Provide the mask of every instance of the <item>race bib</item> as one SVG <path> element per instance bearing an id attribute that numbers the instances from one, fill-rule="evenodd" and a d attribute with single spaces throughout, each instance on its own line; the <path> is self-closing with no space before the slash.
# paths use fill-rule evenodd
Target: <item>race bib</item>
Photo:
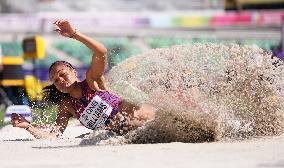
<path id="1" fill-rule="evenodd" d="M 107 120 L 110 115 L 112 111 L 113 107 L 103 100 L 98 96 L 95 96 L 88 105 L 85 109 L 80 115 L 79 121 L 86 127 L 94 130 L 99 128 L 103 128 L 105 125 L 106 120 Z"/>

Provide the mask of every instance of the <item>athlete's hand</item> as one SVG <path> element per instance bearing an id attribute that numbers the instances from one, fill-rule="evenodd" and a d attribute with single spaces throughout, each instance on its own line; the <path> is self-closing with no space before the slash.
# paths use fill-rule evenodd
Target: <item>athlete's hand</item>
<path id="1" fill-rule="evenodd" d="M 55 21 L 54 24 L 58 27 L 53 31 L 55 31 L 61 35 L 65 37 L 68 37 L 73 38 L 76 33 L 76 29 L 73 27 L 71 25 L 69 21 L 63 19 L 59 19 Z"/>
<path id="2" fill-rule="evenodd" d="M 11 120 L 13 127 L 26 128 L 28 127 L 30 123 L 23 117 L 21 115 L 14 113 L 12 113 L 11 118 Z"/>

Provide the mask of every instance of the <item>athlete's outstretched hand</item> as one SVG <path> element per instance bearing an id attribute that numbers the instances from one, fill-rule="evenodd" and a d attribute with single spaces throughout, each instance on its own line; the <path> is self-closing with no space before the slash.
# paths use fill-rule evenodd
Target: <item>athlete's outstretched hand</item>
<path id="1" fill-rule="evenodd" d="M 71 26 L 70 22 L 67 20 L 61 19 L 59 19 L 55 21 L 54 24 L 58 27 L 53 31 L 55 31 L 61 35 L 65 37 L 68 37 L 73 38 L 76 33 L 76 29 L 75 28 Z"/>
<path id="2" fill-rule="evenodd" d="M 12 123 L 13 127 L 26 128 L 28 127 L 30 123 L 23 117 L 21 115 L 14 113 L 12 113 L 11 118 Z"/>

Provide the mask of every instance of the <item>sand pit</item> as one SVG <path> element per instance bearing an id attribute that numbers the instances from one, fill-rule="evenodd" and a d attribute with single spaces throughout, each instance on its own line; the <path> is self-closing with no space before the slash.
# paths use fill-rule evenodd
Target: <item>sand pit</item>
<path id="1" fill-rule="evenodd" d="M 76 167 L 84 168 L 93 167 L 134 167 L 138 168 L 153 167 L 159 168 L 172 167 L 178 168 L 182 167 L 186 168 L 191 167 L 246 167 L 250 168 L 255 167 L 284 167 L 284 136 L 270 137 L 260 138 L 248 140 L 227 142 L 223 141 L 206 143 L 183 143 L 175 142 L 171 143 L 149 144 L 104 145 L 82 145 L 83 138 L 74 138 L 84 131 L 87 132 L 83 127 L 70 127 L 65 131 L 69 131 L 69 135 L 56 140 L 35 140 L 23 130 L 7 126 L 1 129 L 0 152 L 0 168 L 14 168 L 18 167 L 25 168 L 48 167 L 67 167 L 71 168 Z"/>

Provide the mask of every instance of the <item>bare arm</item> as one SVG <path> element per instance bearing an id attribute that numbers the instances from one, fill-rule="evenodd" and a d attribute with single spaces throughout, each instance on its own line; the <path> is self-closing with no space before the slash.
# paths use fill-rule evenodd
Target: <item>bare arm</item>
<path id="1" fill-rule="evenodd" d="M 38 139 L 55 138 L 59 136 L 60 135 L 59 128 L 55 126 L 53 128 L 50 132 L 45 130 L 46 128 L 50 128 L 53 126 L 43 125 L 39 125 L 31 124 L 28 122 L 20 115 L 14 113 L 13 112 L 14 116 L 12 116 L 12 121 L 13 127 L 17 127 L 26 129 L 29 133 L 31 133 L 34 137 Z"/>
<path id="2" fill-rule="evenodd" d="M 104 71 L 106 67 L 107 61 L 107 50 L 102 44 L 98 42 L 93 39 L 86 36 L 81 33 L 76 33 L 74 37 L 76 39 L 84 44 L 88 47 L 93 51 L 93 54 L 91 63 L 90 67 L 87 71 L 86 74 L 86 78 L 88 83 L 90 87 L 91 88 L 95 90 L 105 90 L 105 87 L 103 81 L 103 77 Z"/>
<path id="3" fill-rule="evenodd" d="M 56 124 L 55 125 L 50 128 L 52 128 L 51 131 L 45 131 L 42 126 L 31 124 L 23 117 L 17 114 L 13 113 L 12 116 L 12 123 L 14 127 L 24 128 L 36 138 L 38 139 L 55 138 L 59 136 L 63 133 L 67 126 L 69 120 L 72 115 L 69 111 L 70 109 L 70 107 L 66 102 L 62 101 L 59 105 L 58 111 L 58 115 L 56 120 Z M 50 126 L 44 126 L 48 128 Z"/>
<path id="4" fill-rule="evenodd" d="M 61 35 L 67 37 L 73 38 L 77 40 L 85 45 L 91 50 L 92 50 L 93 54 L 90 68 L 87 70 L 86 75 L 87 81 L 90 87 L 97 90 L 104 89 L 103 77 L 104 71 L 106 67 L 107 61 L 107 50 L 104 46 L 104 45 L 94 39 L 87 36 L 79 32 L 77 32 L 75 28 L 71 26 L 70 22 L 66 20 L 58 20 L 53 23 L 59 27 L 55 30 Z"/>

